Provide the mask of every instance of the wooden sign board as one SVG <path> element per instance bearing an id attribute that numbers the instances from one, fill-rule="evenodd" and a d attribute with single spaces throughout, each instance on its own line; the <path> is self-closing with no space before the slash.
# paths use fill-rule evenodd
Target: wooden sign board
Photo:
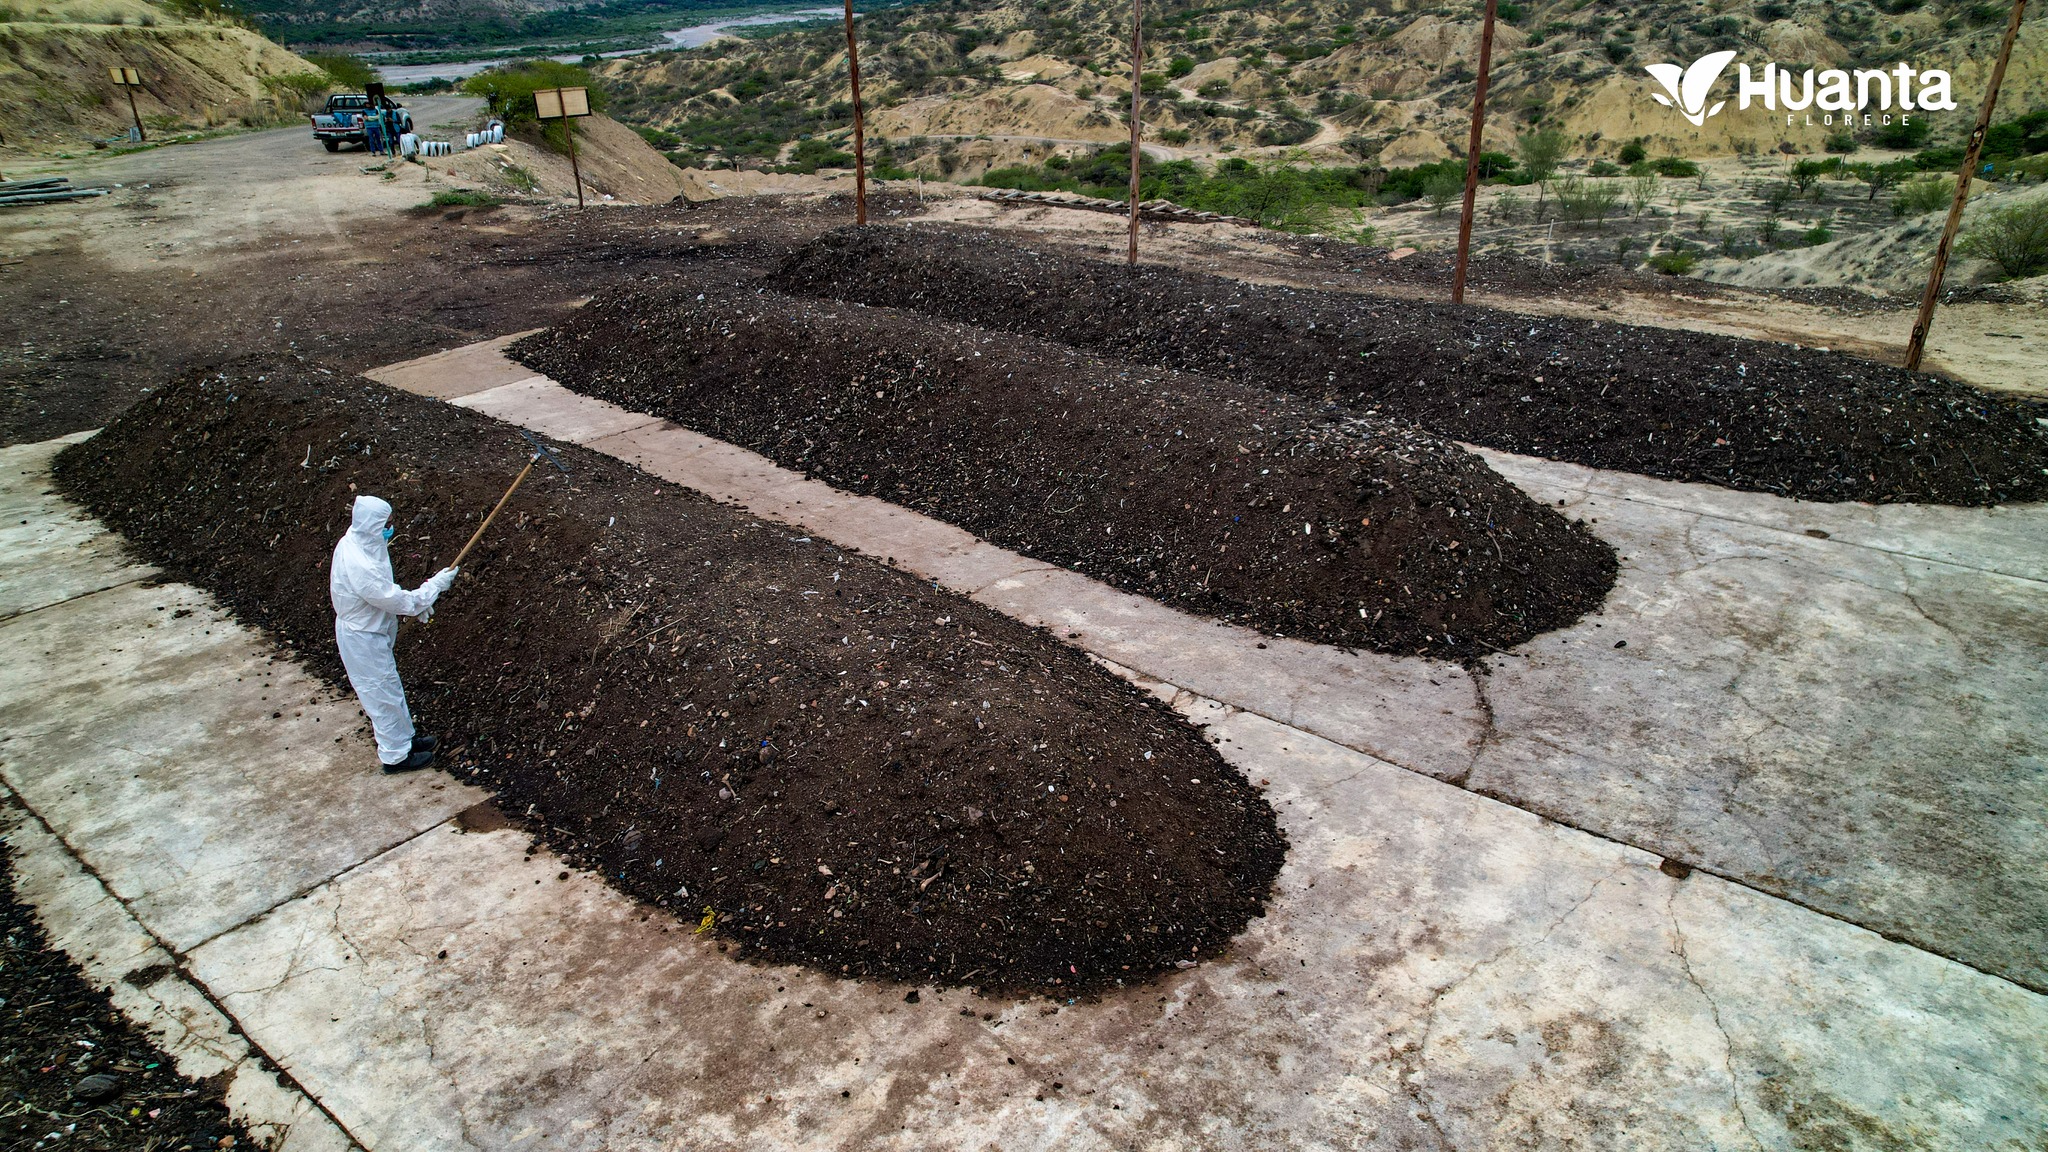
<path id="1" fill-rule="evenodd" d="M 570 88 L 540 89 L 535 91 L 536 111 L 540 119 L 558 119 L 568 117 L 583 117 L 591 114 L 586 87 L 574 87 Z"/>
<path id="2" fill-rule="evenodd" d="M 385 85 L 381 82 L 372 81 L 365 84 L 365 95 L 374 106 L 386 93 Z"/>
<path id="3" fill-rule="evenodd" d="M 142 83 L 138 69 L 127 67 L 110 67 L 109 71 L 114 84 L 126 86 L 140 86 Z"/>

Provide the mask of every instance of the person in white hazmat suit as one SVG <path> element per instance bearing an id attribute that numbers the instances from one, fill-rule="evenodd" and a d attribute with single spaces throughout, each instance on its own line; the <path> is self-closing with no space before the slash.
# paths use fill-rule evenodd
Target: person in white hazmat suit
<path id="1" fill-rule="evenodd" d="M 352 688 L 373 724 L 381 764 L 386 774 L 417 770 L 432 763 L 436 737 L 416 735 L 396 663 L 394 647 L 400 615 L 427 620 L 438 597 L 452 585 L 459 569 L 448 567 L 411 592 L 395 584 L 389 551 L 391 505 L 376 496 L 356 495 L 350 527 L 334 548 L 330 574 L 330 597 L 336 617 L 336 642 Z"/>

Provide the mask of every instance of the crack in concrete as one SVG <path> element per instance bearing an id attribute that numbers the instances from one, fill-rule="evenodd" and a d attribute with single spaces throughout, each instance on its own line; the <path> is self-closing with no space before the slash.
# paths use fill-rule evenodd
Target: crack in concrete
<path id="1" fill-rule="evenodd" d="M 1476 961 L 1462 973 L 1435 991 L 1423 1009 L 1425 1020 L 1423 1031 L 1412 1050 L 1421 1066 L 1413 1065 L 1398 1052 L 1394 1058 L 1404 1066 L 1403 1083 L 1422 1111 L 1421 1119 L 1435 1132 L 1445 1148 L 1455 1152 L 1455 1148 L 1437 1120 L 1426 1085 L 1427 1070 L 1427 1048 L 1438 1022 L 1441 1002 L 1483 970 L 1491 967 L 1518 953 L 1540 947 L 1598 893 L 1599 889 L 1618 874 L 1632 866 L 1623 860 L 1597 877 L 1584 893 L 1552 921 L 1534 941 L 1512 942 L 1492 955 Z M 1410 1081 L 1417 1076 L 1421 1076 L 1421 1081 Z"/>
<path id="2" fill-rule="evenodd" d="M 1718 1003 L 1698 977 L 1691 964 L 1684 933 L 1676 912 L 1675 903 L 1681 885 L 1675 881 L 1671 886 L 1666 909 L 1676 942 L 1675 952 L 1686 978 L 1707 1003 L 1713 1023 L 1723 1039 L 1724 1051 L 1723 1067 L 1728 1080 L 1730 1097 L 1743 1130 L 1757 1148 L 1763 1149 L 1764 1143 L 1752 1126 L 1742 1095 L 1738 1076 L 1734 1064 L 1735 1044 L 1723 1021 Z"/>
<path id="3" fill-rule="evenodd" d="M 1930 614 L 1917 596 L 1912 591 L 1912 575 L 1908 572 L 1904 559 L 1896 555 L 1886 555 L 1899 573 L 1899 588 L 1894 593 L 1905 601 L 1923 620 L 1949 636 L 1965 656 L 1971 655 L 1971 643 L 1948 623 Z"/>
<path id="4" fill-rule="evenodd" d="M 251 995 L 260 995 L 274 991 L 298 977 L 319 971 L 340 972 L 342 968 L 329 965 L 314 965 L 300 970 L 299 965 L 305 954 L 310 938 L 310 933 L 303 929 L 287 960 L 284 974 L 276 981 L 270 984 L 253 988 L 228 991 L 219 994 L 224 998 Z"/>
<path id="5" fill-rule="evenodd" d="M 447 1081 L 449 1091 L 446 1098 L 451 1104 L 462 1142 L 464 1146 L 481 1152 L 483 1145 L 479 1144 L 471 1129 L 466 1109 L 461 1099 L 462 1086 L 455 1073 L 442 1067 L 435 1047 L 429 1020 L 429 1013 L 423 1011 L 415 1014 L 420 1030 L 421 1041 L 426 1050 L 429 1067 Z"/>
<path id="6" fill-rule="evenodd" d="M 0 616 L 0 625 L 4 625 L 31 615 L 135 584 L 154 577 L 157 573 L 153 571 L 117 583 L 79 593 L 61 600 L 13 611 Z"/>
<path id="7" fill-rule="evenodd" d="M 1475 705 L 1480 715 L 1480 729 L 1473 746 L 1471 755 L 1464 769 L 1456 775 L 1444 778 L 1446 782 L 1460 788 L 1465 788 L 1484 754 L 1499 736 L 1494 708 L 1485 684 L 1485 674 L 1477 672 L 1469 672 L 1468 676 L 1474 693 Z"/>
<path id="8" fill-rule="evenodd" d="M 971 589 L 961 589 L 954 587 L 954 591 L 963 593 L 970 598 L 978 599 L 984 591 L 1006 580 L 1016 579 L 1042 572 L 1066 571 L 1063 567 L 1058 565 L 1036 565 L 999 576 Z M 920 573 L 925 578 L 934 579 L 927 574 Z"/>

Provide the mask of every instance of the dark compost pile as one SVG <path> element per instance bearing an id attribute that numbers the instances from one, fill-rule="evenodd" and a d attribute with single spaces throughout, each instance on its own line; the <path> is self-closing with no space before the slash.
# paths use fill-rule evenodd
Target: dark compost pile
<path id="1" fill-rule="evenodd" d="M 115 1007 L 108 992 L 94 987 L 70 957 L 50 943 L 30 908 L 16 899 L 11 846 L 0 840 L 0 1101 L 0 1149 L 62 1148 L 109 1152 L 210 1152 L 231 1136 L 235 1148 L 256 1148 L 244 1126 L 231 1118 L 224 1098 L 230 1074 L 199 1082 L 179 1074 L 172 1059 Z M 133 972 L 126 978 L 144 989 L 170 971 L 162 967 Z"/>
<path id="2" fill-rule="evenodd" d="M 1276 633 L 1394 653 L 1469 659 L 1519 642 L 1595 608 L 1614 581 L 1615 557 L 1607 545 L 1529 497 L 1461 447 L 1389 419 L 1329 413 L 1301 400 L 1249 386 L 1098 359 L 1059 344 L 931 320 L 917 314 L 748 291 L 621 289 L 594 301 L 564 325 L 521 341 L 511 354 L 578 391 L 668 418 L 854 491 L 902 503 L 1002 545 L 1188 610 Z"/>
<path id="3" fill-rule="evenodd" d="M 1063 994 L 1107 986 L 1213 955 L 1261 909 L 1285 850 L 1269 805 L 1189 724 L 1051 637 L 873 561 L 756 520 L 595 453 L 562 447 L 573 476 L 537 471 L 498 518 L 428 626 L 405 626 L 397 655 L 424 731 L 442 730 L 448 770 L 497 791 L 512 816 L 625 891 L 694 920 L 712 908 L 717 931 L 774 960 L 807 963 L 835 973 Z M 144 401 L 58 461 L 59 483 L 124 534 L 145 559 L 209 590 L 342 687 L 326 589 L 328 555 L 358 490 L 393 502 L 398 578 L 416 584 L 454 553 L 521 464 L 524 447 L 509 425 L 290 360 L 192 376 Z"/>
<path id="4" fill-rule="evenodd" d="M 930 228 L 877 227 L 832 232 L 795 253 L 767 283 L 780 290 L 899 307 L 1065 342 L 1111 355 L 1221 375 L 1404 418 L 1457 440 L 1604 468 L 1819 501 L 1922 502 L 1972 506 L 2048 499 L 2048 439 L 2021 405 L 1957 383 L 1840 354 L 1714 335 L 1252 284 L 1156 267 L 1137 269 L 1031 249 L 981 233 Z"/>

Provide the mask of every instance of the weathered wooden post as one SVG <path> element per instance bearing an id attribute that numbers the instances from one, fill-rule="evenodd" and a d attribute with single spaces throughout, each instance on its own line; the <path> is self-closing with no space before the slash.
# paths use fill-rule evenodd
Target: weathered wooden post
<path id="1" fill-rule="evenodd" d="M 1471 232 L 1475 213 L 1476 189 L 1479 173 L 1485 102 L 1489 81 L 1491 48 L 1493 43 L 1498 0 L 1486 0 L 1477 78 L 1471 116 L 1462 210 L 1452 292 L 1452 303 L 1462 304 L 1467 273 Z"/>
<path id="2" fill-rule="evenodd" d="M 864 128 L 857 46 L 852 0 L 845 0 L 844 13 L 853 117 L 853 137 L 856 166 L 856 224 L 864 226 L 867 218 L 865 192 Z"/>
<path id="3" fill-rule="evenodd" d="M 1904 366 L 1910 370 L 1919 370 L 1950 254 L 1969 195 L 1969 191 L 2003 78 L 2021 23 L 2027 0 L 2015 0 L 2000 51 L 1993 68 L 1977 121 L 1967 143 L 1954 196 L 1936 252 L 1930 275 L 1906 349 Z"/>

